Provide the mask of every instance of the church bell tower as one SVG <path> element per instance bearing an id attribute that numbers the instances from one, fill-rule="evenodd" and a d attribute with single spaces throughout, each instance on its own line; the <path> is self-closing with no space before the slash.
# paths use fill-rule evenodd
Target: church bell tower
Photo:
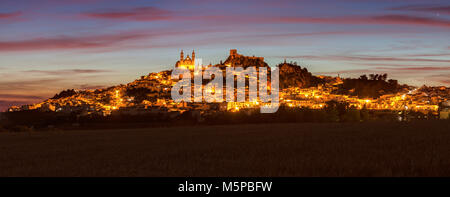
<path id="1" fill-rule="evenodd" d="M 181 50 L 180 57 L 180 61 L 183 61 L 184 59 L 184 55 L 183 50 Z"/>

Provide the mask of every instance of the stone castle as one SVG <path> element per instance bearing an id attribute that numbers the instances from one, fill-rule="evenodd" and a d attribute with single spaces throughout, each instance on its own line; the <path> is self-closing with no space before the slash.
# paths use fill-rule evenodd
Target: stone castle
<path id="1" fill-rule="evenodd" d="M 245 57 L 251 59 L 258 59 L 262 61 L 264 61 L 264 57 L 246 56 L 239 54 L 238 54 L 236 49 L 231 49 L 230 52 L 230 56 L 229 54 L 230 59 L 238 58 L 243 57 Z"/>

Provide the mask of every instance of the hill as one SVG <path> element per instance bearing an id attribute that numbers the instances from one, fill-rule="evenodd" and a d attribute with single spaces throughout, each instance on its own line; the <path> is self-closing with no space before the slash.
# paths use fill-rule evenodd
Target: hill
<path id="1" fill-rule="evenodd" d="M 325 80 L 322 79 L 318 77 L 314 76 L 309 72 L 308 72 L 307 68 L 301 68 L 300 66 L 290 63 L 288 63 L 284 62 L 284 63 L 277 65 L 280 70 L 280 88 L 296 87 L 305 88 L 317 86 L 317 85 L 325 83 Z"/>
<path id="2" fill-rule="evenodd" d="M 387 74 L 380 75 L 378 74 L 371 74 L 369 79 L 365 74 L 356 79 L 352 78 L 348 78 L 343 80 L 343 82 L 335 92 L 335 93 L 339 94 L 343 94 L 347 95 L 356 96 L 360 98 L 377 98 L 383 95 L 389 94 L 393 94 L 409 89 L 410 87 L 406 85 L 400 85 L 397 80 L 391 79 L 387 80 Z"/>

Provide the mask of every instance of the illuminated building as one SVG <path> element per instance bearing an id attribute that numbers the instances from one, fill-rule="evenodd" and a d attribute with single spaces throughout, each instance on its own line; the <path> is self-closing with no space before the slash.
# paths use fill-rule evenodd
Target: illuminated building
<path id="1" fill-rule="evenodd" d="M 195 52 L 193 49 L 192 54 L 192 59 L 191 59 L 188 54 L 185 59 L 183 50 L 181 50 L 180 55 L 180 60 L 176 62 L 176 67 L 185 68 L 189 68 L 187 69 L 193 70 L 195 67 Z"/>

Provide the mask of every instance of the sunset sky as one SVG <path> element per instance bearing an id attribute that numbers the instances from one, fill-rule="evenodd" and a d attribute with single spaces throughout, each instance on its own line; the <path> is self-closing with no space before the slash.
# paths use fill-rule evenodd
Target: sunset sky
<path id="1" fill-rule="evenodd" d="M 450 85 L 450 1 L 386 0 L 279 0 L 275 1 L 261 0 L 163 0 L 159 1 L 139 0 L 0 0 L 0 111 L 5 110 L 9 106 L 41 101 L 64 89 L 87 89 L 127 83 L 148 73 L 172 68 L 177 60 L 181 49 L 188 53 L 195 49 L 197 58 L 202 58 L 204 63 L 216 63 L 226 58 L 230 49 L 234 48 L 244 55 L 263 56 L 270 66 L 274 66 L 284 60 L 297 62 L 315 74 L 350 77 L 373 73 L 388 73 L 389 77 L 411 85 Z"/>

